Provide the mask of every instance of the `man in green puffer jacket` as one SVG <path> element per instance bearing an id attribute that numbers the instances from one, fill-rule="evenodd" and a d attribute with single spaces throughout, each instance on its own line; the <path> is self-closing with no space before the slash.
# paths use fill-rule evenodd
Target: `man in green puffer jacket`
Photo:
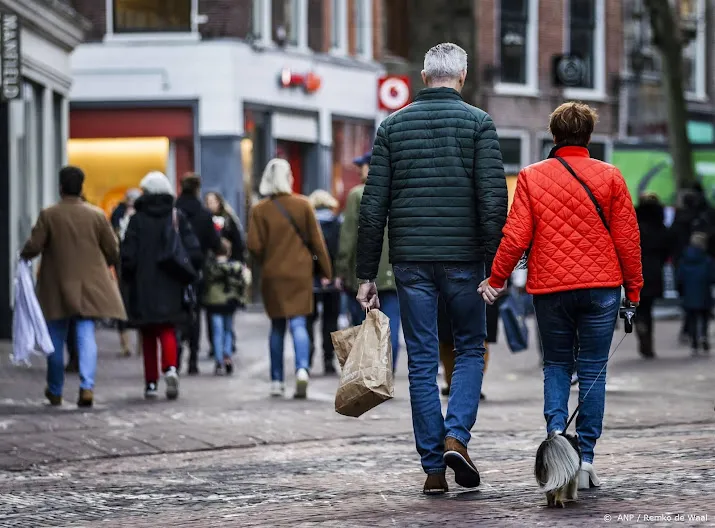
<path id="1" fill-rule="evenodd" d="M 355 298 L 358 288 L 358 283 L 356 275 L 356 258 L 358 235 L 358 222 L 361 202 L 369 169 L 371 154 L 368 153 L 352 161 L 361 169 L 362 183 L 352 189 L 348 195 L 340 236 L 339 251 L 335 266 L 336 276 L 340 278 L 349 296 L 349 306 L 351 321 L 354 326 L 361 325 L 365 318 L 366 313 Z M 390 322 L 393 364 L 393 372 L 395 371 L 399 350 L 400 317 L 399 304 L 393 272 L 388 256 L 388 240 L 385 236 L 376 279 L 376 285 L 380 292 L 381 309 L 388 317 Z"/>
<path id="2" fill-rule="evenodd" d="M 414 432 L 424 471 L 429 474 L 423 491 L 430 494 L 447 492 L 446 466 L 454 470 L 457 484 L 470 489 L 479 486 L 480 476 L 467 451 L 471 428 L 476 421 L 482 382 L 486 333 L 485 304 L 477 293 L 500 242 L 507 211 L 507 189 L 497 133 L 491 117 L 483 111 L 464 102 L 460 94 L 467 74 L 467 56 L 464 50 L 452 43 L 438 44 L 426 53 L 422 77 L 427 87 L 418 94 L 413 103 L 385 119 L 379 127 L 374 144 L 368 177 L 361 204 L 358 234 L 357 277 L 360 283 L 358 298 L 364 309 L 380 307 L 376 282 L 383 245 L 384 231 L 389 219 L 390 260 L 394 270 L 409 359 L 410 391 Z M 438 348 L 437 313 L 439 296 L 445 298 L 454 336 L 456 359 L 446 419 L 442 415 L 436 376 L 438 371 Z"/>

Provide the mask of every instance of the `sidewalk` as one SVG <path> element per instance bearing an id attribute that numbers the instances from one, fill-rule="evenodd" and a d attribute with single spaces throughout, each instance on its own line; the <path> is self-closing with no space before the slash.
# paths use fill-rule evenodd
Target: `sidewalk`
<path id="1" fill-rule="evenodd" d="M 484 478 L 479 493 L 453 493 L 441 500 L 428 500 L 419 494 L 423 479 L 412 437 L 404 349 L 398 367 L 396 398 L 358 419 L 343 418 L 332 410 L 336 378 L 313 378 L 308 401 L 268 399 L 267 321 L 261 313 L 240 314 L 236 330 L 239 341 L 238 372 L 233 378 L 214 378 L 211 361 L 203 360 L 200 378 L 182 377 L 181 400 L 144 402 L 141 359 L 118 359 L 118 338 L 102 332 L 96 409 L 81 412 L 73 405 L 79 380 L 69 377 L 62 410 L 46 407 L 42 400 L 44 368 L 38 360 L 31 370 L 7 366 L 8 345 L 2 345 L 0 376 L 0 526 L 89 526 L 102 521 L 102 526 L 435 526 L 453 522 L 455 526 L 523 526 L 527 525 L 602 526 L 605 514 L 710 513 L 710 521 L 699 525 L 715 525 L 715 471 L 712 460 L 715 425 L 713 406 L 714 359 L 689 357 L 689 351 L 676 345 L 678 321 L 659 321 L 657 339 L 658 361 L 645 362 L 637 356 L 635 336 L 627 336 L 609 368 L 604 436 L 598 447 L 596 464 L 605 483 L 601 490 L 585 493 L 582 501 L 562 513 L 546 510 L 533 482 L 533 455 L 543 435 L 541 372 L 535 349 L 512 356 L 503 343 L 494 347 L 483 390 L 489 399 L 481 405 L 471 449 Z M 286 340 L 287 372 L 292 372 L 292 350 Z"/>

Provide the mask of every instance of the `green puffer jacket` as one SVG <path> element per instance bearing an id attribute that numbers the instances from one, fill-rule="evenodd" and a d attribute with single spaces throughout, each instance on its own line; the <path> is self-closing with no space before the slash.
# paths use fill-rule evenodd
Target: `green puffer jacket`
<path id="1" fill-rule="evenodd" d="M 344 220 L 340 234 L 339 253 L 335 264 L 336 275 L 345 281 L 345 288 L 351 292 L 357 292 L 358 286 L 356 272 L 356 261 L 358 234 L 358 223 L 361 203 L 365 185 L 358 185 L 351 190 L 346 201 L 346 206 L 343 216 Z M 385 233 L 384 241 L 377 274 L 376 283 L 378 291 L 395 290 L 396 288 L 392 268 L 389 262 L 389 250 L 387 233 Z"/>
<path id="2" fill-rule="evenodd" d="M 219 261 L 214 258 L 210 258 L 205 268 L 205 285 L 202 303 L 210 312 L 232 312 L 244 304 L 244 296 L 247 284 L 244 271 L 245 265 L 237 261 Z"/>
<path id="3" fill-rule="evenodd" d="M 494 123 L 487 113 L 464 102 L 458 92 L 450 88 L 427 88 L 420 92 L 413 103 L 385 119 L 379 127 L 373 149 L 369 174 L 360 209 L 357 266 L 357 278 L 372 279 L 378 274 L 383 233 L 389 216 L 390 263 L 394 264 L 410 262 L 466 262 L 491 261 L 499 245 L 506 218 L 508 196 L 499 142 Z"/>

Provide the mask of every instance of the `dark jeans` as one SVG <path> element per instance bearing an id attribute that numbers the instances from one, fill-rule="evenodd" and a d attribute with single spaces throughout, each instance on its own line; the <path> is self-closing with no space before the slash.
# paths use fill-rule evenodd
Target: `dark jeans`
<path id="1" fill-rule="evenodd" d="M 77 342 L 77 320 L 74 318 L 70 319 L 67 333 L 66 342 L 69 359 L 69 363 L 74 365 L 78 365 L 79 358 L 79 354 Z"/>
<path id="2" fill-rule="evenodd" d="M 396 282 L 403 328 L 407 348 L 410 392 L 413 426 L 417 449 L 420 455 L 424 471 L 429 474 L 446 471 L 443 459 L 445 436 L 453 437 L 466 446 L 471 438 L 470 432 L 476 421 L 483 377 L 486 331 L 485 303 L 476 291 L 485 274 L 484 263 L 431 263 L 402 263 L 393 265 Z M 439 347 L 437 322 L 438 300 L 440 296 L 445 300 L 453 331 L 456 357 L 447 412 L 443 418 L 437 377 L 439 364 Z"/>
<path id="3" fill-rule="evenodd" d="M 654 329 L 653 314 L 653 309 L 655 298 L 651 297 L 645 297 L 641 296 L 640 302 L 637 311 L 635 322 L 636 332 L 638 337 L 640 352 L 643 356 L 650 357 L 654 355 L 653 336 Z"/>
<path id="4" fill-rule="evenodd" d="M 332 343 L 331 334 L 338 330 L 338 320 L 341 308 L 341 296 L 340 292 L 322 292 L 314 294 L 314 313 L 308 318 L 307 327 L 310 343 L 310 366 L 312 370 L 315 348 L 315 333 L 314 328 L 319 319 L 321 320 L 322 334 L 323 357 L 324 365 L 329 369 L 328 365 L 333 365 L 334 357 L 334 348 Z M 322 305 L 322 313 L 318 313 L 318 305 Z"/>
<path id="5" fill-rule="evenodd" d="M 198 355 L 200 343 L 201 331 L 201 310 L 200 306 L 194 306 L 189 313 L 189 321 L 181 327 L 178 333 L 179 340 L 177 364 L 177 369 L 180 369 L 182 362 L 184 343 L 188 343 L 189 349 L 189 367 L 196 367 L 198 364 Z"/>
<path id="6" fill-rule="evenodd" d="M 708 332 L 710 313 L 708 310 L 686 310 L 686 324 L 692 348 L 695 349 L 708 342 Z"/>
<path id="7" fill-rule="evenodd" d="M 579 383 L 579 401 L 584 400 L 578 414 L 576 424 L 583 461 L 593 462 L 595 444 L 601 434 L 605 402 L 606 366 L 620 303 L 620 288 L 596 288 L 533 296 L 544 357 L 544 414 L 547 424 L 547 432 L 563 431 L 569 416 L 568 405 L 572 373 L 576 367 Z M 584 401 L 585 394 L 590 389 L 588 396 Z"/>

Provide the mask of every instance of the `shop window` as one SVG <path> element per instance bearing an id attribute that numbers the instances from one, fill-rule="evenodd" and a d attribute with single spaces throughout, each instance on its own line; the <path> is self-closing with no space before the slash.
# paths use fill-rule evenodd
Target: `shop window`
<path id="1" fill-rule="evenodd" d="M 192 0 L 113 0 L 113 33 L 164 32 L 192 32 Z"/>
<path id="2" fill-rule="evenodd" d="M 324 36 L 324 14 L 325 0 L 308 0 L 308 45 L 310 49 L 316 52 L 322 52 L 326 51 Z"/>
<path id="3" fill-rule="evenodd" d="M 298 30 L 297 23 L 300 18 L 298 11 L 298 0 L 271 0 L 271 6 L 272 36 L 274 41 L 280 44 L 288 44 L 293 46 L 297 45 L 298 37 Z"/>
<path id="4" fill-rule="evenodd" d="M 500 137 L 499 141 L 506 175 L 517 175 L 522 167 L 522 138 L 508 138 Z"/>

